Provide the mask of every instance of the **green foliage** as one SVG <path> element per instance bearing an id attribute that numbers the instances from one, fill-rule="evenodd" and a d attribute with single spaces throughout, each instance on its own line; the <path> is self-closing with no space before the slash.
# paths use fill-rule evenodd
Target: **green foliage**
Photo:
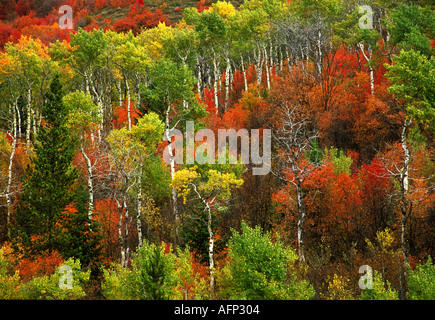
<path id="1" fill-rule="evenodd" d="M 273 244 L 270 233 L 263 234 L 260 227 L 251 228 L 244 222 L 242 222 L 241 229 L 241 234 L 234 230 L 229 244 L 230 266 L 231 275 L 233 280 L 233 298 L 254 299 L 308 299 L 314 296 L 314 290 L 310 284 L 305 280 L 299 280 L 294 273 L 289 274 L 289 269 L 295 262 L 297 257 L 294 251 L 285 247 L 278 238 Z"/>
<path id="2" fill-rule="evenodd" d="M 78 90 L 67 94 L 62 98 L 63 103 L 68 111 L 67 124 L 68 128 L 73 131 L 75 135 L 80 135 L 88 130 L 92 129 L 96 129 L 96 126 L 101 120 L 98 115 L 98 107 L 94 103 L 90 94 Z"/>
<path id="3" fill-rule="evenodd" d="M 435 116 L 435 92 L 433 89 L 435 86 L 435 58 L 433 55 L 430 59 L 412 49 L 408 51 L 401 50 L 400 56 L 394 56 L 394 65 L 387 65 L 387 71 L 386 76 L 391 80 L 391 85 L 388 90 L 389 92 L 406 101 L 406 111 L 408 116 L 415 119 L 420 122 L 430 130 L 434 130 Z"/>
<path id="4" fill-rule="evenodd" d="M 372 289 L 365 289 L 361 294 L 359 298 L 361 300 L 398 300 L 398 292 L 392 288 L 388 280 L 384 281 L 382 275 L 375 270 L 374 272 L 372 285 Z"/>
<path id="5" fill-rule="evenodd" d="M 348 175 L 352 174 L 351 173 L 350 168 L 352 164 L 352 160 L 351 158 L 346 156 L 343 150 L 339 150 L 336 148 L 333 147 L 329 148 L 325 148 L 322 158 L 330 158 L 333 164 L 334 169 L 334 173 L 337 175 L 341 173 L 345 173 Z"/>
<path id="6" fill-rule="evenodd" d="M 76 168 L 72 166 L 76 148 L 76 144 L 70 133 L 66 124 L 68 112 L 62 101 L 62 90 L 59 77 L 55 76 L 51 84 L 42 113 L 46 124 L 38 132 L 35 151 L 36 157 L 31 158 L 31 164 L 27 169 L 22 196 L 15 215 L 15 223 L 12 232 L 15 244 L 19 243 L 27 254 L 34 254 L 47 250 L 57 250 L 65 260 L 73 256 L 80 258 L 87 264 L 96 253 L 95 248 L 95 242 L 89 242 L 89 235 L 86 231 L 91 227 L 91 222 L 87 219 L 85 204 L 89 197 L 82 188 L 77 187 L 79 174 Z M 76 208 L 72 207 L 76 203 Z"/>
<path id="7" fill-rule="evenodd" d="M 132 271 L 118 267 L 109 271 L 104 269 L 104 274 L 105 280 L 103 284 L 103 292 L 107 298 L 112 299 L 164 300 L 173 299 L 176 293 L 173 289 L 178 283 L 178 278 L 175 269 L 176 256 L 171 250 L 166 254 L 164 245 L 159 246 L 155 244 L 151 244 L 145 241 L 143 245 L 132 260 Z"/>
<path id="8" fill-rule="evenodd" d="M 412 49 L 429 57 L 432 53 L 430 40 L 435 37 L 435 12 L 429 8 L 422 8 L 414 4 L 411 5 L 403 4 L 391 13 L 389 28 L 391 35 L 391 41 L 394 43 L 398 43 L 404 50 L 408 50 Z"/>
<path id="9" fill-rule="evenodd" d="M 27 283 L 22 285 L 21 290 L 23 299 L 41 300 L 39 299 L 50 300 L 64 300 L 79 299 L 84 297 L 86 293 L 83 289 L 83 286 L 89 279 L 91 271 L 82 271 L 80 261 L 70 258 L 62 265 L 71 267 L 72 271 L 72 288 L 61 288 L 59 284 L 63 279 L 61 278 L 64 273 L 60 273 L 58 269 L 62 266 L 57 267 L 55 273 L 48 276 L 36 277 Z"/>
<path id="10" fill-rule="evenodd" d="M 416 266 L 415 270 L 410 270 L 409 273 L 408 285 L 409 289 L 408 295 L 409 299 L 416 300 L 435 300 L 435 266 L 432 262 L 432 258 L 429 256 L 428 260 L 424 264 L 420 264 Z"/>
<path id="11" fill-rule="evenodd" d="M 15 299 L 20 298 L 19 286 L 20 284 L 18 271 L 14 272 L 10 263 L 5 256 L 5 250 L 2 246 L 0 249 L 0 299 Z"/>
<path id="12" fill-rule="evenodd" d="M 90 276 L 90 270 L 86 271 L 81 270 L 81 265 L 79 260 L 75 260 L 71 258 L 64 262 L 63 266 L 69 266 L 71 269 L 71 288 L 61 288 L 60 283 L 63 279 L 64 273 L 58 272 L 61 266 L 57 267 L 54 273 L 50 275 L 39 277 L 35 277 L 26 283 L 20 281 L 19 270 L 14 272 L 10 262 L 6 258 L 4 253 L 5 249 L 0 247 L 0 299 L 23 299 L 42 300 L 40 299 L 51 300 L 80 299 L 84 297 L 86 293 L 83 289 L 84 284 L 88 283 Z"/>

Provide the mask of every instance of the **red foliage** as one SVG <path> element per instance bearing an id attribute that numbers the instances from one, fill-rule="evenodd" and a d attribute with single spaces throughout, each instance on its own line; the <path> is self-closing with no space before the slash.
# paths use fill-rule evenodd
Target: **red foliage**
<path id="1" fill-rule="evenodd" d="M 22 34 L 11 26 L 11 25 L 0 22 L 0 49 L 4 47 L 4 46 L 7 42 L 11 42 L 16 43 Z"/>
<path id="2" fill-rule="evenodd" d="M 95 202 L 95 219 L 99 224 L 100 231 L 102 236 L 101 249 L 102 247 L 102 254 L 105 258 L 106 262 L 110 262 L 118 256 L 119 249 L 118 234 L 118 210 L 116 202 L 114 199 L 102 199 Z"/>
<path id="3" fill-rule="evenodd" d="M 200 13 L 204 10 L 206 10 L 210 8 L 211 6 L 211 1 L 209 0 L 201 0 L 197 2 L 196 6 L 199 13 Z"/>
<path id="4" fill-rule="evenodd" d="M 127 101 L 128 100 L 125 100 L 123 106 L 118 108 L 114 110 L 115 116 L 113 120 L 113 125 L 115 129 L 118 129 L 124 126 L 128 123 Z M 134 103 L 135 102 L 131 101 L 130 111 L 133 125 L 135 123 L 135 119 L 139 118 L 142 114 L 134 107 Z"/>
<path id="5" fill-rule="evenodd" d="M 18 15 L 20 16 L 27 15 L 30 13 L 31 9 L 31 5 L 29 0 L 17 0 L 15 7 L 15 9 Z"/>
<path id="6" fill-rule="evenodd" d="M 113 30 L 117 32 L 126 32 L 130 30 L 136 35 L 140 32 L 142 28 L 148 29 L 157 26 L 159 22 L 163 22 L 167 25 L 170 25 L 169 16 L 159 9 L 157 9 L 153 12 L 145 7 L 137 5 L 131 5 L 130 8 L 129 15 L 122 19 L 116 21 L 113 26 Z"/>
<path id="7" fill-rule="evenodd" d="M 19 274 L 22 280 L 26 282 L 30 280 L 35 277 L 39 277 L 47 275 L 53 274 L 57 266 L 62 265 L 63 261 L 59 254 L 55 251 L 51 252 L 53 253 L 39 255 L 32 259 L 22 259 L 16 269 L 19 270 Z"/>
<path id="8" fill-rule="evenodd" d="M 108 0 L 96 0 L 94 5 L 96 10 L 100 10 L 107 6 Z"/>

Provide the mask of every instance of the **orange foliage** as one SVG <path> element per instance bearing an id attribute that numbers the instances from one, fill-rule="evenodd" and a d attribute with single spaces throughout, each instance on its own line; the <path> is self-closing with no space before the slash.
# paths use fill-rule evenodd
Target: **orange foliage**
<path id="1" fill-rule="evenodd" d="M 52 251 L 54 252 L 39 255 L 31 259 L 22 259 L 16 269 L 19 270 L 19 274 L 22 280 L 26 282 L 30 280 L 35 277 L 39 277 L 47 275 L 53 274 L 56 268 L 64 262 L 60 256 L 56 251 Z"/>
<path id="2" fill-rule="evenodd" d="M 99 224 L 102 236 L 102 241 L 101 245 L 102 249 L 102 254 L 105 258 L 105 262 L 110 262 L 117 257 L 119 251 L 118 248 L 119 245 L 118 240 L 118 210 L 117 205 L 114 199 L 102 199 L 96 201 L 95 204 L 94 214 L 95 219 Z"/>
<path id="3" fill-rule="evenodd" d="M 118 129 L 126 125 L 128 121 L 128 119 L 127 100 L 125 99 L 122 107 L 118 107 L 115 111 L 114 110 L 115 116 L 113 120 L 113 125 L 115 129 Z M 134 102 L 132 101 L 131 100 L 130 113 L 132 121 L 132 124 L 134 124 L 136 119 L 137 119 L 143 114 L 137 110 L 134 106 Z"/>

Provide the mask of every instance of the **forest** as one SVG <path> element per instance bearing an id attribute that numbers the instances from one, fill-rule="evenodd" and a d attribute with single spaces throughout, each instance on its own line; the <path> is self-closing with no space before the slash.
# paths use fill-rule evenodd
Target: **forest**
<path id="1" fill-rule="evenodd" d="M 435 6 L 432 0 L 246 0 L 242 1 L 194 0 L 0 0 L 0 299 L 175 300 L 435 300 L 435 53 Z"/>

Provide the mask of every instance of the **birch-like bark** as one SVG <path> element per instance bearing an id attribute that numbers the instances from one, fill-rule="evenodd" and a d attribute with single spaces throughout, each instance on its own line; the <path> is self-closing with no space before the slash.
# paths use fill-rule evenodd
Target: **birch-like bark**
<path id="1" fill-rule="evenodd" d="M 142 167 L 140 167 L 140 170 L 138 179 L 138 183 L 137 204 L 137 211 L 136 222 L 138 237 L 139 247 L 142 247 L 143 243 L 142 225 L 141 221 L 142 203 L 142 176 Z"/>
<path id="2" fill-rule="evenodd" d="M 174 178 L 175 170 L 175 160 L 173 155 L 173 151 L 171 141 L 170 130 L 170 126 L 169 115 L 171 107 L 170 103 L 168 103 L 168 107 L 166 111 L 165 124 L 166 129 L 165 131 L 166 139 L 168 142 L 168 151 L 170 163 L 171 175 L 171 180 L 175 179 Z M 172 201 L 172 211 L 174 215 L 175 223 L 175 242 L 179 241 L 178 240 L 178 232 L 179 220 L 177 208 L 177 192 L 176 190 L 173 186 L 171 191 Z"/>
<path id="3" fill-rule="evenodd" d="M 83 145 L 81 145 L 81 153 L 86 163 L 88 174 L 88 186 L 89 196 L 88 213 L 88 217 L 91 221 L 92 220 L 94 204 L 94 196 L 93 179 L 93 175 L 92 164 L 84 149 Z"/>
<path id="4" fill-rule="evenodd" d="M 206 208 L 208 211 L 207 229 L 209 234 L 209 268 L 210 282 L 210 286 L 209 288 L 211 295 L 214 291 L 215 280 L 214 273 L 214 236 L 212 228 L 212 216 L 211 209 L 208 203 L 206 203 Z"/>
<path id="5" fill-rule="evenodd" d="M 407 223 L 408 219 L 411 214 L 412 210 L 412 203 L 408 200 L 409 186 L 409 173 L 410 155 L 410 151 L 407 143 L 408 131 L 412 121 L 410 119 L 406 119 L 402 130 L 401 137 L 401 144 L 404 154 L 403 162 L 403 166 L 400 174 L 401 186 L 401 203 L 402 201 L 401 210 L 401 247 L 403 262 L 403 267 L 402 275 L 400 293 L 401 299 L 406 300 L 407 282 L 407 271 L 409 267 L 409 250 L 408 243 L 406 235 L 407 231 Z"/>
<path id="6" fill-rule="evenodd" d="M 266 75 L 266 81 L 268 90 L 270 90 L 270 84 L 271 86 L 270 79 L 270 75 L 268 63 L 269 59 L 268 60 L 267 50 L 264 48 L 263 47 L 264 59 Z"/>
<path id="7" fill-rule="evenodd" d="M 121 204 L 115 195 L 115 200 L 117 204 L 118 210 L 119 219 L 118 222 L 118 234 L 120 245 L 121 261 L 121 265 L 122 267 L 126 267 L 126 254 L 125 249 L 124 238 L 122 230 L 123 222 L 123 208 Z"/>
<path id="8" fill-rule="evenodd" d="M 126 75 L 124 76 L 126 89 L 127 97 L 127 108 L 128 126 L 128 130 L 131 130 L 132 123 L 131 118 L 131 101 L 130 88 L 127 76 Z"/>
<path id="9" fill-rule="evenodd" d="M 246 93 L 248 90 L 248 88 L 247 77 L 244 65 L 244 60 L 242 55 L 241 58 L 241 66 L 243 77 L 244 83 L 244 87 Z"/>
<path id="10" fill-rule="evenodd" d="M 262 56 L 261 51 L 258 45 L 257 44 L 258 50 L 258 56 L 255 51 L 254 49 L 254 56 L 256 67 L 256 78 L 258 86 L 262 85 L 261 84 L 262 78 Z"/>
<path id="11" fill-rule="evenodd" d="M 30 148 L 30 140 L 31 122 L 31 100 L 32 100 L 31 96 L 31 92 L 32 92 L 31 88 L 28 88 L 26 96 L 27 96 L 27 119 L 26 136 L 26 140 L 27 148 Z"/>
<path id="12" fill-rule="evenodd" d="M 226 112 L 227 110 L 229 99 L 229 93 L 230 79 L 230 75 L 231 69 L 230 60 L 228 56 L 227 56 L 226 60 L 227 63 L 225 73 L 225 98 L 224 107 Z"/>
<path id="13" fill-rule="evenodd" d="M 219 79 L 217 61 L 216 54 L 213 49 L 213 56 L 214 80 L 213 84 L 214 90 L 214 101 L 216 109 L 216 115 L 219 111 L 218 90 L 218 86 L 217 88 L 218 82 L 218 77 Z"/>
<path id="14" fill-rule="evenodd" d="M 15 112 L 13 112 L 14 116 L 13 121 L 13 133 L 12 131 L 13 138 L 10 157 L 9 156 L 8 175 L 8 182 L 6 190 L 7 213 L 7 231 L 8 239 L 11 239 L 10 230 L 10 226 L 12 206 L 11 191 L 12 182 L 12 178 L 13 172 L 12 173 L 13 165 L 13 161 L 15 153 L 17 140 L 16 139 L 16 133 L 17 117 Z M 17 100 L 15 100 L 14 105 L 14 109 L 18 109 L 17 105 Z"/>
<path id="15" fill-rule="evenodd" d="M 370 45 L 369 45 L 367 50 L 368 52 L 368 54 L 365 53 L 364 49 L 364 45 L 363 43 L 359 43 L 358 46 L 363 56 L 367 62 L 369 70 L 370 84 L 371 91 L 371 95 L 374 95 L 374 70 L 371 64 L 372 54 L 372 49 Z"/>
<path id="16" fill-rule="evenodd" d="M 300 179 L 298 177 L 297 180 L 297 184 L 296 182 L 297 192 L 298 215 L 298 222 L 297 226 L 298 228 L 297 232 L 298 234 L 297 238 L 298 242 L 298 254 L 301 261 L 305 261 L 304 248 L 304 234 L 303 234 L 306 211 L 304 193 L 302 188 Z"/>
<path id="17" fill-rule="evenodd" d="M 197 58 L 197 68 L 198 72 L 197 83 L 197 91 L 199 96 L 202 97 L 202 69 L 199 56 Z"/>

